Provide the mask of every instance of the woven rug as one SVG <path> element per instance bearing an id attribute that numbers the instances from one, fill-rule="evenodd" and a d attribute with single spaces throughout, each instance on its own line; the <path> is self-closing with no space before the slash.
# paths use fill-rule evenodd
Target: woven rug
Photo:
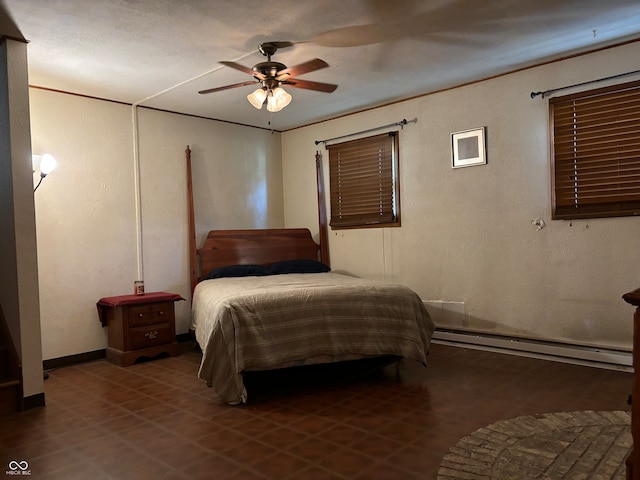
<path id="1" fill-rule="evenodd" d="M 582 411 L 544 414 L 519 417 L 498 422 L 482 428 L 463 438 L 445 456 L 438 471 L 437 480 L 464 480 L 577 479 L 625 479 L 625 461 L 632 448 L 630 412 L 616 411 Z"/>

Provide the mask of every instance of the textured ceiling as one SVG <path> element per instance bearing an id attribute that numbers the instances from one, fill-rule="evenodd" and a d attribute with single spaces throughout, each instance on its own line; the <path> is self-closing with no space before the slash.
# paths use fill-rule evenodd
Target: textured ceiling
<path id="1" fill-rule="evenodd" d="M 4 0 L 4 6 L 28 42 L 30 85 L 278 130 L 284 130 L 402 99 L 488 77 L 546 61 L 640 37 L 640 0 L 321 0 L 308 2 L 285 0 Z M 303 75 L 300 79 L 339 84 L 332 94 L 289 88 L 293 101 L 283 110 L 274 114 L 253 108 L 245 98 L 254 89 L 253 85 L 205 95 L 197 94 L 199 90 L 252 80 L 251 76 L 217 63 L 231 60 L 249 67 L 267 59 L 257 51 L 263 41 L 292 41 L 294 46 L 279 50 L 272 59 L 290 66 L 318 57 L 328 62 L 330 67 Z M 558 85 L 525 86 L 525 89 L 552 88 Z"/>

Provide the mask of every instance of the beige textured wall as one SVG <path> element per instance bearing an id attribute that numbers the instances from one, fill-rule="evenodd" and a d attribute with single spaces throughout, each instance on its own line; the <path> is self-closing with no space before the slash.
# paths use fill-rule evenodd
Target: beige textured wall
<path id="1" fill-rule="evenodd" d="M 192 146 L 198 242 L 211 228 L 309 227 L 318 238 L 314 153 L 319 148 L 314 140 L 347 134 L 400 120 L 418 118 L 401 132 L 401 178 L 402 228 L 330 232 L 332 267 L 369 277 L 401 282 L 413 287 L 425 301 L 465 302 L 455 315 L 438 315 L 439 325 L 610 346 L 630 347 L 631 310 L 619 297 L 639 284 L 640 254 L 637 249 L 640 219 L 629 218 L 566 222 L 550 220 L 549 165 L 546 100 L 530 100 L 529 92 L 606 76 L 640 68 L 637 43 L 331 121 L 278 135 L 268 131 L 143 109 L 139 111 L 141 222 L 136 218 L 131 106 L 30 89 L 33 152 L 53 152 L 60 164 L 35 194 L 43 345 L 43 358 L 48 359 L 105 348 L 107 338 L 96 317 L 95 302 L 102 296 L 129 293 L 137 276 L 137 225 L 141 223 L 143 276 L 147 291 L 168 290 L 188 296 L 187 208 L 184 148 Z M 489 165 L 455 170 L 450 169 L 450 132 L 487 125 Z M 188 302 L 178 303 L 178 334 L 186 331 L 189 322 Z M 540 216 L 548 226 L 539 232 L 530 222 Z"/>
<path id="2" fill-rule="evenodd" d="M 125 105 L 35 89 L 30 89 L 33 152 L 55 154 L 59 167 L 46 178 L 36 193 L 36 220 L 38 244 L 43 352 L 44 360 L 106 348 L 106 333 L 97 320 L 96 303 L 100 297 L 132 293 L 140 262 L 146 291 L 169 291 L 181 294 L 188 301 L 176 303 L 177 333 L 186 333 L 190 321 L 189 302 L 185 147 L 191 145 L 194 175 L 195 203 L 199 239 L 211 228 L 282 227 L 283 221 L 280 137 L 266 131 L 168 113 L 138 109 L 141 216 L 136 215 L 132 107 Z M 141 225 L 142 250 L 138 256 L 138 229 Z"/>
<path id="3" fill-rule="evenodd" d="M 173 291 L 190 300 L 189 278 L 187 184 L 185 153 L 186 145 L 190 146 L 191 152 L 197 244 L 202 245 L 208 231 L 214 229 L 253 228 L 281 228 L 284 223 L 280 137 L 270 131 L 143 109 L 140 113 L 140 141 L 143 249 L 145 290 L 150 291 Z M 190 301 L 176 303 L 177 329 L 181 334 L 188 330 L 190 319 Z"/>
<path id="4" fill-rule="evenodd" d="M 568 221 L 551 221 L 548 121 L 548 100 L 530 98 L 530 93 L 640 69 L 640 45 L 636 43 L 544 66 L 284 133 L 283 138 L 285 226 L 307 226 L 318 235 L 314 159 L 316 149 L 323 151 L 326 178 L 328 153 L 313 141 L 338 136 L 417 117 L 417 124 L 410 124 L 400 133 L 400 161 L 402 224 L 401 228 L 330 231 L 329 239 L 332 267 L 364 276 L 408 284 L 428 303 L 439 326 L 630 349 L 632 309 L 620 299 L 622 294 L 640 286 L 640 219 L 635 217 Z M 450 133 L 486 125 L 488 165 L 451 169 Z M 440 301 L 452 304 L 453 312 L 433 311 Z M 540 231 L 530 222 L 539 217 L 548 225 Z"/>
<path id="5" fill-rule="evenodd" d="M 97 317 L 96 302 L 100 297 L 130 292 L 136 272 L 135 221 L 130 109 L 124 105 L 34 89 L 30 89 L 33 152 L 37 154 L 50 153 L 57 158 L 57 168 L 45 178 L 35 194 L 43 347 L 43 360 L 101 349 L 106 347 L 106 331 L 102 329 Z"/>

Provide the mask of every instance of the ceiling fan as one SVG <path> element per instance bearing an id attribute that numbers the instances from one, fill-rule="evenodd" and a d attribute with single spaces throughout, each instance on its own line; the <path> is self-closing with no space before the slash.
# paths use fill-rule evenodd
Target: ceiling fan
<path id="1" fill-rule="evenodd" d="M 318 58 L 290 67 L 270 59 L 278 49 L 292 46 L 293 42 L 264 42 L 259 47 L 260 53 L 267 57 L 267 61 L 258 63 L 251 68 L 229 61 L 219 62 L 222 64 L 253 76 L 254 80 L 198 91 L 201 95 L 249 85 L 260 84 L 259 88 L 246 97 L 255 108 L 260 109 L 266 101 L 268 111 L 274 112 L 279 111 L 290 103 L 292 97 L 282 87 L 283 85 L 322 92 L 331 93 L 336 89 L 338 85 L 298 79 L 297 77 L 329 66 L 325 61 Z"/>

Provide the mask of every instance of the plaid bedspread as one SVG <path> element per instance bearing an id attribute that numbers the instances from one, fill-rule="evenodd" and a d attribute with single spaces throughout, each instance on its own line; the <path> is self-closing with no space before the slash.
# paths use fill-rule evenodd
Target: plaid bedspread
<path id="1" fill-rule="evenodd" d="M 290 365 L 333 361 L 340 359 L 392 355 L 414 360 L 425 364 L 434 325 L 419 296 L 407 287 L 329 272 L 309 274 L 291 274 L 256 277 L 223 278 L 203 281 L 195 289 L 192 307 L 192 324 L 197 340 L 203 351 L 203 357 L 198 376 L 211 385 L 223 401 L 233 403 L 247 400 L 242 378 L 243 371 L 279 368 Z"/>

